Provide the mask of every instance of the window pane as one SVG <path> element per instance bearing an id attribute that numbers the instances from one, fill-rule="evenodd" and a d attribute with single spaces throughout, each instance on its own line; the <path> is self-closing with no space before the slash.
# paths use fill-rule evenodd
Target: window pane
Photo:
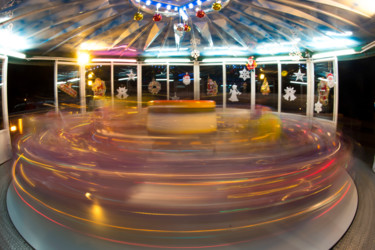
<path id="1" fill-rule="evenodd" d="M 314 83 L 314 117 L 317 117 L 330 120 L 333 120 L 334 93 L 334 87 L 335 83 L 334 81 L 333 66 L 333 62 L 332 61 L 328 62 L 324 62 L 316 63 L 314 65 L 315 78 Z"/>
<path id="2" fill-rule="evenodd" d="M 117 99 L 116 105 L 119 107 L 133 107 L 137 106 L 137 78 L 138 80 L 137 71 L 137 66 L 120 65 L 116 65 L 114 68 L 114 97 L 116 101 Z"/>
<path id="3" fill-rule="evenodd" d="M 248 109 L 250 108 L 250 72 L 245 65 L 226 65 L 227 89 L 226 88 L 227 96 L 227 107 L 245 108 Z"/>
<path id="4" fill-rule="evenodd" d="M 256 105 L 260 105 L 270 107 L 272 111 L 277 111 L 278 107 L 278 65 L 266 64 L 264 65 L 259 65 L 256 69 Z"/>
<path id="5" fill-rule="evenodd" d="M 143 106 L 147 106 L 147 102 L 153 100 L 167 100 L 167 78 L 166 74 L 167 69 L 165 65 L 150 66 L 142 66 L 142 102 Z"/>
<path id="6" fill-rule="evenodd" d="M 283 64 L 282 67 L 282 98 L 281 110 L 282 112 L 300 114 L 306 115 L 307 90 L 306 64 Z"/>
<path id="7" fill-rule="evenodd" d="M 58 95 L 59 109 L 62 110 L 76 111 L 80 111 L 80 105 L 79 84 L 80 80 L 79 75 L 79 66 L 73 65 L 58 65 L 58 77 L 57 81 L 58 91 Z"/>
<path id="8" fill-rule="evenodd" d="M 201 66 L 200 69 L 200 99 L 203 100 L 213 100 L 215 101 L 217 106 L 221 106 L 222 108 L 223 100 L 223 78 L 222 73 L 223 69 L 221 65 L 213 65 L 211 66 Z"/>
<path id="9" fill-rule="evenodd" d="M 2 106 L 2 97 L 3 81 L 3 66 L 4 60 L 2 59 L 0 59 L 0 129 L 4 129 L 3 111 Z"/>
<path id="10" fill-rule="evenodd" d="M 170 87 L 170 99 L 173 100 L 193 100 L 194 98 L 194 70 L 193 66 L 183 66 L 171 65 L 170 68 L 170 77 L 169 81 Z"/>
<path id="11" fill-rule="evenodd" d="M 111 70 L 110 66 L 102 65 L 90 65 L 85 67 L 86 73 L 85 71 L 86 85 L 86 102 L 88 110 L 92 110 L 97 107 L 103 106 L 105 104 L 104 99 L 109 99 L 105 97 L 111 97 Z"/>

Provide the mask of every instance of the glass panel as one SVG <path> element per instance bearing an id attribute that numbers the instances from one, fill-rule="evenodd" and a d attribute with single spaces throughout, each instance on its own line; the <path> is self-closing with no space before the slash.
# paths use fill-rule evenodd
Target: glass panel
<path id="1" fill-rule="evenodd" d="M 334 93 L 334 89 L 333 89 L 335 85 L 333 69 L 333 61 L 325 62 L 315 63 L 314 66 L 315 77 L 314 84 L 314 117 L 317 117 L 330 120 L 333 120 Z"/>
<path id="2" fill-rule="evenodd" d="M 173 100 L 193 100 L 194 98 L 194 70 L 193 66 L 175 66 L 171 65 L 170 68 L 170 80 L 169 78 L 170 84 L 170 99 Z"/>
<path id="3" fill-rule="evenodd" d="M 259 65 L 256 69 L 256 105 L 260 105 L 269 107 L 273 111 L 277 111 L 278 107 L 278 66 L 270 64 L 269 65 Z"/>
<path id="4" fill-rule="evenodd" d="M 227 107 L 231 107 L 242 108 L 250 109 L 250 86 L 251 82 L 250 77 L 250 72 L 245 65 L 226 65 L 227 89 L 226 88 L 227 96 Z"/>
<path id="5" fill-rule="evenodd" d="M 281 110 L 282 112 L 300 114 L 306 115 L 307 90 L 306 64 L 283 64 L 282 67 L 282 98 Z"/>
<path id="6" fill-rule="evenodd" d="M 147 66 L 142 66 L 142 105 L 147 107 L 147 102 L 153 100 L 167 100 L 167 78 L 166 74 L 167 68 L 165 65 L 150 66 L 146 65 Z"/>
<path id="7" fill-rule="evenodd" d="M 86 102 L 88 110 L 92 110 L 97 107 L 103 106 L 105 104 L 104 99 L 109 99 L 105 97 L 111 97 L 111 67 L 104 65 L 89 65 L 85 67 L 86 73 L 85 71 L 86 85 Z"/>
<path id="8" fill-rule="evenodd" d="M 222 107 L 223 101 L 223 78 L 222 73 L 223 69 L 222 65 L 218 65 L 206 66 L 202 65 L 200 68 L 200 99 L 203 100 L 213 100 L 216 102 L 216 106 Z"/>
<path id="9" fill-rule="evenodd" d="M 4 124 L 2 104 L 2 97 L 3 81 L 3 66 L 4 60 L 2 59 L 0 59 L 0 129 L 4 129 Z"/>
<path id="10" fill-rule="evenodd" d="M 58 91 L 58 95 L 59 109 L 62 110 L 76 111 L 80 111 L 80 102 L 79 85 L 80 81 L 79 74 L 79 66 L 73 65 L 58 65 L 58 77 L 57 81 Z"/>
<path id="11" fill-rule="evenodd" d="M 120 65 L 116 65 L 114 68 L 114 97 L 116 101 L 117 99 L 116 105 L 120 107 L 133 107 L 137 106 L 137 66 Z"/>

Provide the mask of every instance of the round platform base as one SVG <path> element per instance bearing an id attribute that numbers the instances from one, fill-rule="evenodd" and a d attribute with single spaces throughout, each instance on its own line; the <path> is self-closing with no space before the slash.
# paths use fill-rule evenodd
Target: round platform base
<path id="1" fill-rule="evenodd" d="M 118 242 L 102 237 L 92 237 L 83 231 L 79 232 L 65 228 L 62 224 L 47 218 L 35 208 L 37 204 L 32 205 L 25 200 L 22 196 L 22 191 L 16 189 L 15 185 L 11 185 L 8 191 L 7 198 L 7 204 L 10 216 L 16 228 L 29 244 L 38 250 L 51 249 L 142 249 L 182 248 L 187 249 L 191 248 L 244 249 L 329 249 L 342 237 L 350 225 L 356 213 L 358 198 L 356 187 L 350 176 L 345 172 L 340 179 L 340 183 L 345 183 L 345 189 L 340 199 L 334 202 L 331 206 L 326 208 L 322 211 L 307 213 L 302 221 L 296 222 L 291 225 L 287 223 L 269 223 L 261 229 L 262 234 L 257 237 L 245 236 L 249 232 L 239 230 L 232 234 L 233 239 L 227 238 L 216 238 L 204 245 L 196 246 L 192 247 L 181 244 L 181 237 L 173 237 L 176 239 L 168 239 L 169 245 L 172 241 L 173 246 L 162 246 L 163 240 L 160 240 L 161 244 L 157 245 L 148 243 L 146 237 L 142 243 L 123 242 Z M 132 237 L 139 240 L 142 236 L 141 232 L 125 231 L 124 233 L 128 233 Z M 112 235 L 110 231 L 105 235 Z M 98 230 L 109 230 L 102 228 Z M 119 233 L 113 231 L 114 235 Z"/>

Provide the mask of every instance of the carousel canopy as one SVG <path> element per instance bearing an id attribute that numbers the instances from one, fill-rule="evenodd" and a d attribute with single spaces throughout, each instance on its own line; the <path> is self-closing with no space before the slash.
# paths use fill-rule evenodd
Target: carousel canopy
<path id="1" fill-rule="evenodd" d="M 86 50 L 97 57 L 127 58 L 160 57 L 192 57 L 270 55 L 286 54 L 304 57 L 305 55 L 329 51 L 353 49 L 359 53 L 372 48 L 375 37 L 375 0 L 216 0 L 53 0 L 1 0 L 0 23 L 0 48 L 3 54 L 10 51 L 26 53 L 27 57 L 38 56 L 71 57 L 79 50 Z"/>

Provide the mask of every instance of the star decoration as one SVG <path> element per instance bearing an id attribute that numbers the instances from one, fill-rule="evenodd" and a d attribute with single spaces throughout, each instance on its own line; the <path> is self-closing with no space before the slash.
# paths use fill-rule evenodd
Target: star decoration
<path id="1" fill-rule="evenodd" d="M 247 68 L 243 68 L 243 70 L 238 72 L 240 73 L 239 79 L 240 78 L 241 78 L 245 81 L 250 78 L 250 72 L 245 69 Z"/>
<path id="2" fill-rule="evenodd" d="M 318 101 L 319 102 L 315 103 L 314 107 L 315 105 L 315 109 L 314 110 L 318 113 L 320 113 L 322 110 L 322 103 L 321 103 Z"/>
<path id="3" fill-rule="evenodd" d="M 300 67 L 299 70 L 296 74 L 295 72 L 294 75 L 296 76 L 296 80 L 297 82 L 300 78 L 301 81 L 303 81 L 303 77 L 305 74 L 306 73 L 302 73 Z"/>
<path id="4" fill-rule="evenodd" d="M 129 74 L 127 74 L 129 78 L 129 80 L 133 80 L 134 82 L 136 74 L 135 75 L 131 69 Z"/>

